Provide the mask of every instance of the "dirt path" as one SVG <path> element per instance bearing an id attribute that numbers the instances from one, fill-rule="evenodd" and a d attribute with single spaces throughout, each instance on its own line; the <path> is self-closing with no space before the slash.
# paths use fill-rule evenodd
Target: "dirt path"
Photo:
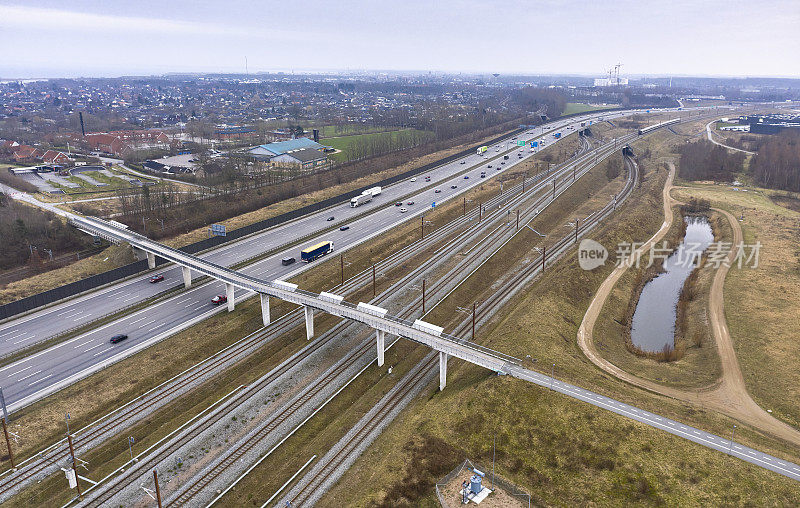
<path id="1" fill-rule="evenodd" d="M 627 269 L 625 265 L 617 266 L 601 285 L 585 314 L 577 334 L 578 344 L 585 355 L 597 366 L 608 373 L 635 386 L 669 397 L 703 406 L 727 415 L 775 437 L 800 445 L 800 431 L 789 425 L 776 419 L 755 403 L 748 393 L 726 323 L 723 298 L 724 283 L 729 267 L 722 264 L 715 274 L 709 293 L 709 317 L 715 344 L 721 361 L 722 374 L 719 381 L 710 386 L 695 390 L 686 390 L 669 387 L 631 374 L 613 364 L 601 356 L 594 346 L 593 329 L 605 302 L 617 282 Z M 672 165 L 662 194 L 665 219 L 658 231 L 637 250 L 640 254 L 649 251 L 650 245 L 661 240 L 673 222 L 672 206 L 677 202 L 669 195 L 673 185 L 675 169 Z M 726 217 L 733 230 L 733 244 L 737 245 L 743 239 L 741 227 L 735 217 L 726 211 L 714 209 Z M 727 259 L 731 265 L 737 252 L 733 248 Z"/>

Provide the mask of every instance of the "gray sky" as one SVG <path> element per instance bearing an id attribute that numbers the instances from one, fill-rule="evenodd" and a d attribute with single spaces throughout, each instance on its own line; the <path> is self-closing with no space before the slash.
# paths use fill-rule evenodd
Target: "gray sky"
<path id="1" fill-rule="evenodd" d="M 277 70 L 370 69 L 598 75 L 621 61 L 623 74 L 655 74 L 769 76 L 800 76 L 800 4 L 799 0 L 704 1 L 605 0 L 601 1 L 553 0 L 498 2 L 470 0 L 451 1 L 375 0 L 248 2 L 239 0 L 197 1 L 12 1 L 0 0 L 0 77 L 109 76 L 179 72 L 244 72 L 246 56 L 250 72 Z"/>

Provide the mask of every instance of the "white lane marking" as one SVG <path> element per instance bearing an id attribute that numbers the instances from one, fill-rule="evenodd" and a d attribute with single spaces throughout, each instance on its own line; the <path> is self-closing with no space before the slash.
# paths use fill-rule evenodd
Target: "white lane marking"
<path id="1" fill-rule="evenodd" d="M 26 367 L 8 375 L 8 377 L 11 377 L 16 375 L 20 373 L 33 367 L 32 365 L 27 367 Z"/>
<path id="2" fill-rule="evenodd" d="M 28 337 L 25 337 L 12 343 L 14 345 L 27 341 L 35 337 L 35 335 L 32 335 Z"/>
<path id="3" fill-rule="evenodd" d="M 31 386 L 47 379 L 51 377 L 52 377 L 53 374 L 50 374 L 46 376 L 28 384 L 28 386 Z"/>
<path id="4" fill-rule="evenodd" d="M 91 350 L 101 346 L 105 343 L 103 343 L 102 342 L 97 344 L 96 345 L 89 348 L 84 351 L 85 352 L 91 351 Z"/>
<path id="5" fill-rule="evenodd" d="M 150 324 L 154 323 L 156 320 L 154 319 L 149 321 L 148 321 L 139 326 L 139 328 L 141 328 Z"/>
<path id="6" fill-rule="evenodd" d="M 148 333 L 151 332 L 156 329 L 162 326 L 164 326 L 165 323 L 164 323 L 157 325 L 154 327 L 147 330 Z"/>
<path id="7" fill-rule="evenodd" d="M 5 333 L 0 334 L 0 337 L 2 337 L 11 333 L 13 333 L 19 331 L 18 329 L 13 329 L 15 330 L 10 330 L 5 332 Z"/>
<path id="8" fill-rule="evenodd" d="M 141 318 L 131 322 L 130 324 L 134 324 L 147 318 L 149 316 L 145 316 Z"/>
<path id="9" fill-rule="evenodd" d="M 24 335 L 29 332 L 22 331 L 21 332 L 13 336 L 7 338 L 9 339 L 6 340 L 10 340 L 20 336 Z"/>
<path id="10" fill-rule="evenodd" d="M 204 307 L 207 307 L 205 306 L 207 305 L 203 304 L 191 310 L 198 310 Z"/>
<path id="11" fill-rule="evenodd" d="M 75 349 L 83 346 L 92 342 L 92 340 L 90 340 L 83 343 L 77 345 L 73 347 Z"/>
<path id="12" fill-rule="evenodd" d="M 38 370 L 38 371 L 32 373 L 28 375 L 17 380 L 17 382 L 21 382 L 22 381 L 38 374 L 42 372 L 42 370 Z"/>
<path id="13" fill-rule="evenodd" d="M 108 351 L 114 348 L 110 347 L 93 354 L 94 358 L 95 357 Z"/>

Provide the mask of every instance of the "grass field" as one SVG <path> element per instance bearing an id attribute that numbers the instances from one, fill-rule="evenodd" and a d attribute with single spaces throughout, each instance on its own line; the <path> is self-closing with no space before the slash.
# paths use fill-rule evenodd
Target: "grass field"
<path id="1" fill-rule="evenodd" d="M 377 132 L 365 134 L 359 134 L 325 138 L 320 141 L 324 144 L 330 146 L 338 150 L 345 151 L 354 143 L 366 140 L 391 139 L 395 141 L 400 140 L 404 133 L 416 133 L 422 136 L 432 136 L 432 134 L 418 129 L 405 129 L 385 132 Z M 339 152 L 331 155 L 334 160 L 346 160 L 346 153 Z"/>
<path id="2" fill-rule="evenodd" d="M 398 505 L 437 506 L 432 483 L 466 456 L 486 464 L 492 461 L 492 437 L 497 436 L 497 471 L 535 495 L 533 504 L 566 506 L 583 505 L 796 505 L 800 500 L 796 482 L 668 434 L 514 379 L 495 376 L 474 366 L 451 360 L 448 370 L 448 387 L 440 394 L 430 390 L 391 424 L 321 502 L 329 506 L 346 501 L 354 505 L 394 506 Z M 547 371 L 554 362 L 557 377 L 723 435 L 729 432 L 732 422 L 705 409 L 648 394 L 609 378 L 587 363 L 575 344 L 575 334 L 588 301 L 609 270 L 581 271 L 572 257 L 551 268 L 526 294 L 511 302 L 486 331 L 482 330 L 478 342 L 522 358 L 526 352 L 537 360 L 538 370 Z M 666 170 L 649 166 L 642 190 L 624 206 L 625 222 L 615 221 L 592 234 L 603 245 L 613 245 L 622 240 L 642 240 L 656 230 L 663 218 L 651 212 L 658 207 Z M 764 438 L 740 425 L 736 438 L 756 444 Z M 773 452 L 783 450 L 783 443 L 764 441 L 754 445 Z M 426 440 L 438 444 L 420 458 L 418 450 Z M 796 449 L 788 455 L 796 461 Z"/>
<path id="3" fill-rule="evenodd" d="M 567 102 L 562 114 L 567 115 L 586 112 L 593 111 L 600 109 L 619 108 L 619 106 L 611 104 L 609 105 L 594 105 L 583 103 Z"/>
<path id="4" fill-rule="evenodd" d="M 684 341 L 685 355 L 677 361 L 661 362 L 641 357 L 631 353 L 626 346 L 625 331 L 629 330 L 630 308 L 631 300 L 636 291 L 640 290 L 649 260 L 649 254 L 642 257 L 641 268 L 630 267 L 614 287 L 595 326 L 594 334 L 595 346 L 607 360 L 632 374 L 669 386 L 698 388 L 710 385 L 719 377 L 721 367 L 706 321 L 706 304 L 711 281 L 714 273 L 713 267 L 707 265 L 698 270 L 697 295 L 687 309 L 686 329 L 691 340 Z M 674 248 L 680 240 L 682 228 L 678 207 L 673 208 L 677 218 L 667 233 L 668 245 Z M 730 231 L 726 230 L 721 241 L 730 241 Z"/>
<path id="5" fill-rule="evenodd" d="M 691 184 L 689 189 L 678 189 L 672 193 L 681 199 L 691 196 L 707 198 L 713 205 L 745 218 L 741 221 L 745 244 L 761 243 L 757 268 L 731 268 L 725 283 L 725 304 L 727 321 L 748 390 L 758 404 L 765 409 L 772 410 L 774 416 L 795 426 L 800 426 L 800 373 L 796 368 L 796 359 L 800 357 L 800 344 L 797 340 L 799 329 L 797 319 L 800 311 L 800 212 L 775 203 L 770 197 L 773 192 L 749 187 L 748 192 L 736 191 L 727 186 Z"/>

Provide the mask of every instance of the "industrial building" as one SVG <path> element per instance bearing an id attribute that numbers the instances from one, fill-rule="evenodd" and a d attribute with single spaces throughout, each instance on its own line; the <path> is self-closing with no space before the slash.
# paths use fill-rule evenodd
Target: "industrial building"
<path id="1" fill-rule="evenodd" d="M 739 124 L 749 125 L 749 132 L 757 134 L 776 134 L 787 129 L 800 129 L 800 115 L 774 114 L 769 115 L 752 115 L 739 117 Z"/>
<path id="2" fill-rule="evenodd" d="M 275 156 L 271 160 L 272 163 L 279 164 L 300 165 L 304 169 L 312 169 L 319 166 L 324 165 L 327 160 L 326 155 L 320 151 L 312 148 L 302 148 L 304 149 L 295 150 Z"/>

